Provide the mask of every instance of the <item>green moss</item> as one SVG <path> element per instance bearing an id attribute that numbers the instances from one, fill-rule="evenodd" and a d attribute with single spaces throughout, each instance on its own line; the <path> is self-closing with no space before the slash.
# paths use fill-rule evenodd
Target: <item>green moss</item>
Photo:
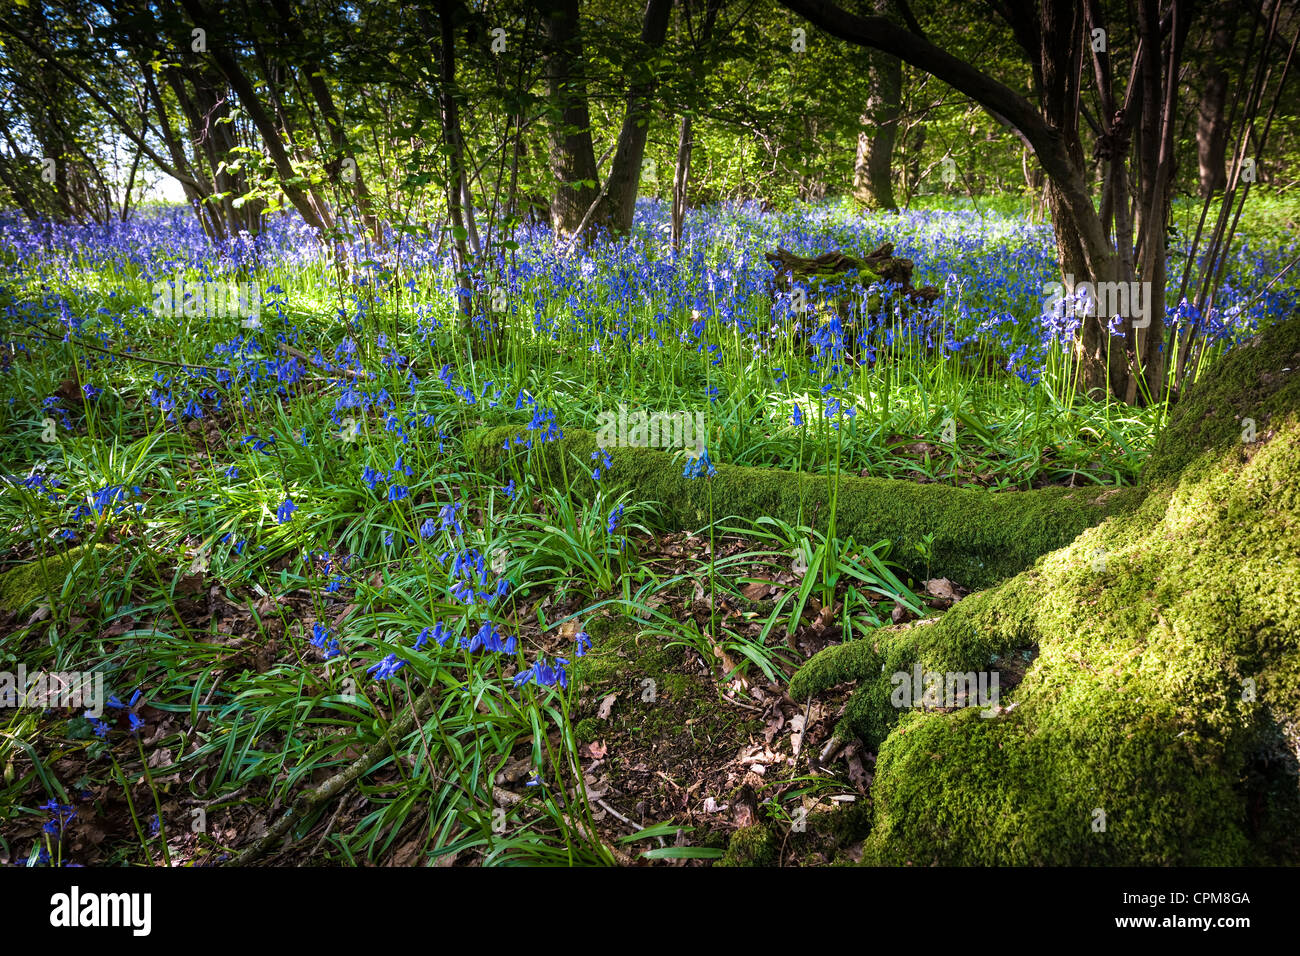
<path id="1" fill-rule="evenodd" d="M 1095 686 L 1090 697 L 1058 710 L 1057 719 L 1043 725 L 1017 712 L 991 721 L 972 708 L 945 715 L 906 713 L 878 757 L 874 787 L 875 825 L 864 846 L 863 862 L 875 864 L 1013 865 L 1098 864 L 1151 865 L 1239 865 L 1260 861 L 1246 834 L 1244 806 L 1229 774 L 1213 772 L 1216 759 L 1197 741 L 1178 737 L 1186 729 L 1165 704 L 1114 696 Z"/>
<path id="2" fill-rule="evenodd" d="M 789 819 L 773 820 L 768 813 L 766 821 L 741 828 L 732 834 L 726 854 L 716 865 L 727 866 L 823 865 L 829 862 L 848 862 L 845 855 L 850 845 L 859 841 L 862 829 L 870 827 L 871 807 L 869 800 L 846 803 L 841 810 L 807 813 L 802 830 L 794 831 Z"/>
<path id="3" fill-rule="evenodd" d="M 849 679 L 859 682 L 840 726 L 879 747 L 873 790 L 874 819 L 862 859 L 872 863 L 1216 865 L 1300 863 L 1300 604 L 1294 597 L 1300 562 L 1300 379 L 1300 318 L 1215 367 L 1186 395 L 1148 473 L 1173 478 L 1155 477 L 1139 508 L 1107 519 L 1000 586 L 959 602 L 936 623 L 904 630 L 893 628 L 818 655 L 797 675 L 790 692 L 812 694 Z M 1000 714 L 989 719 L 973 708 L 944 713 L 896 712 L 882 691 L 885 675 L 916 660 L 935 670 L 1002 668 L 1022 655 L 1034 657 L 1018 687 L 1003 682 Z M 1235 416 L 1256 418 L 1260 441 L 1243 446 Z M 1244 387 L 1246 371 L 1268 387 Z"/>
<path id="4" fill-rule="evenodd" d="M 725 855 L 714 865 L 726 867 L 762 867 L 776 865 L 780 841 L 768 826 L 757 824 L 738 829 L 731 837 Z"/>
<path id="5" fill-rule="evenodd" d="M 919 578 L 927 570 L 915 547 L 933 535 L 933 566 L 969 587 L 985 587 L 1028 567 L 1039 555 L 1063 545 L 1105 517 L 1134 509 L 1144 496 L 1141 488 L 1069 489 L 1055 487 L 1023 492 L 998 492 L 888 479 L 838 476 L 836 536 L 873 544 L 882 539 L 892 542 L 891 556 L 912 576 Z M 735 516 L 751 520 L 764 516 L 824 529 L 829 515 L 828 478 L 805 473 L 719 464 L 714 479 L 685 479 L 682 460 L 657 450 L 621 447 L 609 450 L 614 464 L 605 481 L 633 489 L 638 499 L 656 504 L 660 526 L 672 530 L 694 529 L 709 522 L 711 493 L 714 519 Z M 466 449 L 478 468 L 487 471 L 534 468 L 556 486 L 571 480 L 575 495 L 590 494 L 592 481 L 583 464 L 597 447 L 595 434 L 571 429 L 558 442 L 503 449 L 520 430 L 510 426 L 471 432 L 466 439 Z"/>
<path id="6" fill-rule="evenodd" d="M 0 610 L 18 612 L 26 609 L 37 602 L 50 600 L 51 593 L 57 599 L 70 572 L 77 570 L 82 559 L 90 556 L 84 545 L 42 559 L 33 559 L 0 573 Z M 103 552 L 109 550 L 106 545 L 98 545 L 96 551 Z"/>
<path id="7" fill-rule="evenodd" d="M 661 635 L 642 632 L 634 619 L 595 618 L 586 626 L 594 641 L 591 649 L 574 663 L 574 678 L 584 703 L 577 716 L 576 733 L 583 742 L 605 741 L 610 743 L 611 766 L 618 769 L 631 744 L 639 748 L 650 744 L 673 775 L 697 759 L 727 759 L 737 739 L 747 739 L 763 722 L 749 711 L 717 705 L 718 688 L 711 676 L 682 671 L 686 651 L 681 645 L 669 646 Z M 595 716 L 600 700 L 613 693 L 617 696 L 607 720 Z"/>
<path id="8" fill-rule="evenodd" d="M 1253 418 L 1258 436 L 1264 436 L 1274 415 L 1300 407 L 1300 324 L 1294 320 L 1273 325 L 1251 341 L 1224 354 L 1174 407 L 1168 427 L 1161 434 L 1143 471 L 1144 481 L 1153 482 L 1173 479 L 1206 452 L 1221 452 L 1243 444 L 1244 419 Z"/>
<path id="9" fill-rule="evenodd" d="M 620 622 L 625 626 L 612 628 L 610 618 L 594 618 L 585 625 L 592 640 L 592 648 L 582 657 L 573 662 L 573 674 L 587 692 L 609 688 L 617 684 L 648 676 L 656 679 L 656 693 L 672 685 L 671 668 L 681 661 L 684 653 L 682 647 L 666 647 L 658 637 L 641 634 L 634 621 Z"/>
<path id="10" fill-rule="evenodd" d="M 962 673 L 998 670 L 1000 695 L 1015 687 L 1028 661 L 1038 652 L 1036 646 L 1021 633 L 1001 631 L 980 618 L 973 627 L 957 634 L 951 628 L 938 626 L 939 620 L 922 621 L 903 628 L 888 628 L 877 632 L 870 640 L 858 640 L 831 646 L 804 665 L 794 676 L 788 692 L 792 699 L 802 700 L 821 694 L 837 684 L 856 682 L 859 686 L 846 705 L 836 732 L 842 738 L 858 737 L 873 751 L 885 740 L 901 712 L 892 699 L 897 685 L 893 676 L 902 673 L 910 676 L 918 664 L 923 672 Z M 963 613 L 978 612 L 980 594 L 959 605 Z"/>

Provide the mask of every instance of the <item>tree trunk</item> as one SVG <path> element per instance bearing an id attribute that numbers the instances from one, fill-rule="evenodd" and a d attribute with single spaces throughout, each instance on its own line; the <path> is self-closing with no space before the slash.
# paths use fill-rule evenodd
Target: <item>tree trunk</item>
<path id="1" fill-rule="evenodd" d="M 249 78 L 224 42 L 219 38 L 209 46 L 209 55 L 236 94 L 256 128 L 272 160 L 280 180 L 280 187 L 308 225 L 323 232 L 332 227 L 333 223 L 328 207 L 315 192 L 303 189 L 298 183 L 299 175 L 293 167 L 284 139 Z M 196 23 L 220 24 L 220 18 L 206 9 L 199 0 L 183 0 L 184 9 Z"/>
<path id="2" fill-rule="evenodd" d="M 687 112 L 680 120 L 678 142 L 673 183 L 670 243 L 674 253 L 679 251 L 683 231 L 687 192 L 694 141 L 694 128 L 693 115 Z M 712 38 L 714 26 L 725 0 L 706 0 L 705 10 L 698 37 L 694 38 L 694 56 L 690 78 L 693 93 L 701 75 L 703 50 Z M 690 28 L 691 0 L 684 0 L 683 11 L 689 33 Z"/>
<path id="3" fill-rule="evenodd" d="M 1212 12 L 1211 46 L 1208 65 L 1204 73 L 1202 93 L 1199 103 L 1196 132 L 1200 188 L 1202 198 L 1224 190 L 1227 182 L 1225 158 L 1227 139 L 1227 123 L 1225 113 L 1228 84 L 1226 61 L 1231 42 L 1231 34 L 1226 21 L 1226 10 L 1221 5 Z"/>
<path id="4" fill-rule="evenodd" d="M 382 242 L 383 236 L 378 219 L 374 212 L 371 197 L 341 116 L 323 74 L 314 62 L 301 64 L 306 77 L 307 85 L 327 126 L 330 137 L 330 144 L 336 156 L 331 168 L 335 170 L 335 179 L 341 192 L 352 191 L 363 223 L 376 242 Z M 301 54 L 307 41 L 287 0 L 273 0 L 281 28 L 297 45 Z M 348 175 L 344 175 L 345 162 L 351 160 L 346 165 Z"/>
<path id="5" fill-rule="evenodd" d="M 671 247 L 674 253 L 679 252 L 683 228 L 686 200 L 686 191 L 689 179 L 691 156 L 693 145 L 693 119 L 689 114 L 681 118 L 680 124 L 672 196 L 671 219 Z"/>
<path id="6" fill-rule="evenodd" d="M 641 75 L 630 85 L 621 129 L 607 182 L 605 221 L 614 232 L 625 233 L 631 228 L 639 185 L 651 112 L 651 101 L 656 85 L 652 70 L 643 63 L 638 68 Z M 641 42 L 647 49 L 662 47 L 666 34 L 673 0 L 648 0 L 644 11 Z"/>
<path id="7" fill-rule="evenodd" d="M 896 210 L 892 181 L 893 154 L 901 101 L 902 65 L 898 58 L 876 50 L 868 50 L 866 54 L 869 91 L 866 107 L 860 118 L 861 129 L 858 134 L 853 177 L 853 196 L 868 209 Z M 874 0 L 875 13 L 883 14 L 888 11 L 890 0 Z"/>
<path id="8" fill-rule="evenodd" d="M 445 185 L 445 192 L 452 232 L 452 248 L 457 280 L 457 311 L 460 316 L 461 329 L 467 336 L 472 328 L 473 285 L 471 274 L 471 262 L 467 245 L 468 231 L 465 226 L 462 203 L 466 194 L 464 148 L 459 117 L 459 106 L 455 75 L 455 27 L 452 1 L 438 0 L 440 43 L 437 54 L 439 73 L 439 96 L 443 132 L 449 163 L 449 172 Z M 429 33 L 428 25 L 422 14 L 422 26 Z"/>
<path id="9" fill-rule="evenodd" d="M 550 163 L 556 183 L 550 210 L 553 228 L 558 236 L 573 236 L 599 197 L 599 176 L 592 141 L 585 80 L 585 67 L 580 30 L 578 0 L 538 0 L 539 10 L 544 20 L 548 51 L 545 70 L 551 114 L 549 127 Z M 591 225 L 608 227 L 608 221 L 598 210 Z"/>
<path id="10" fill-rule="evenodd" d="M 785 6 L 842 39 L 890 53 L 944 81 L 1008 121 L 1028 139 L 1050 183 L 1048 196 L 1063 271 L 1076 282 L 1132 282 L 1135 249 L 1139 253 L 1151 323 L 1140 337 L 1151 344 L 1161 341 L 1164 305 L 1164 234 L 1173 170 L 1173 112 L 1183 39 L 1189 26 L 1184 0 L 1169 0 L 1163 21 L 1155 0 L 1141 0 L 1130 10 L 1141 39 L 1126 103 L 1107 119 L 1104 141 L 1114 149 L 1115 182 L 1124 182 L 1125 115 L 1142 115 L 1134 145 L 1137 167 L 1139 225 L 1137 244 L 1118 250 L 1094 204 L 1078 128 L 1084 50 L 1091 48 L 1089 25 L 1103 28 L 1097 3 L 1087 2 L 1087 23 L 1073 0 L 1040 0 L 1037 24 L 1022 17 L 1009 21 L 1014 35 L 1030 59 L 1039 107 L 971 65 L 929 42 L 915 30 L 909 31 L 881 17 L 856 18 L 826 0 L 779 0 Z M 1136 387 L 1133 376 L 1144 375 L 1145 390 L 1153 398 L 1159 398 L 1163 356 L 1149 346 L 1139 356 L 1151 365 L 1145 369 L 1135 363 L 1131 316 L 1124 318 L 1125 346 L 1117 348 L 1109 341 L 1104 317 L 1084 316 L 1076 349 L 1085 389 L 1132 401 Z M 1116 210 L 1127 202 L 1127 188 L 1116 191 Z"/>

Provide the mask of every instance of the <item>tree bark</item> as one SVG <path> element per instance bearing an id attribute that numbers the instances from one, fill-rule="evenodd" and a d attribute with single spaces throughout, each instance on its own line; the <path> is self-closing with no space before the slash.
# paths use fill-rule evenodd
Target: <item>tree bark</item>
<path id="1" fill-rule="evenodd" d="M 377 243 L 382 241 L 382 231 L 377 217 L 374 212 L 372 200 L 356 156 L 356 152 L 346 132 L 342 117 L 321 71 L 311 61 L 302 64 L 308 87 L 329 132 L 331 146 L 336 156 L 330 167 L 340 191 L 353 193 L 362 221 Z M 287 0 L 273 0 L 281 28 L 297 44 L 299 53 L 304 54 L 307 41 Z M 350 160 L 348 177 L 343 174 L 345 160 Z"/>
<path id="2" fill-rule="evenodd" d="M 543 18 L 548 49 L 545 70 L 551 113 L 549 128 L 550 164 L 556 183 L 550 211 L 553 228 L 558 236 L 573 236 L 599 196 L 599 176 L 592 142 L 585 76 L 585 64 L 580 30 L 578 0 L 538 0 L 538 8 Z M 608 227 L 608 221 L 598 210 L 592 225 Z"/>
<path id="3" fill-rule="evenodd" d="M 440 44 L 437 49 L 437 63 L 439 71 L 439 97 L 443 132 L 449 163 L 449 172 L 445 185 L 445 192 L 452 232 L 452 247 L 457 280 L 457 311 L 460 316 L 462 332 L 468 335 L 472 328 L 473 284 L 471 276 L 472 265 L 467 245 L 468 231 L 465 226 L 463 201 L 467 193 L 463 138 L 459 118 L 459 92 L 456 86 L 454 5 L 450 0 L 438 0 Z M 423 28 L 429 29 L 426 21 Z"/>
<path id="4" fill-rule="evenodd" d="M 639 186 L 651 113 L 651 100 L 657 83 L 650 68 L 642 64 L 637 68 L 640 75 L 630 84 L 622 125 L 608 178 L 604 220 L 610 229 L 617 233 L 626 233 L 631 228 Z M 648 0 L 644 13 L 640 41 L 646 49 L 653 49 L 663 46 L 673 0 Z"/>
<path id="5" fill-rule="evenodd" d="M 865 109 L 860 118 L 861 129 L 858 134 L 853 177 L 853 196 L 868 209 L 897 210 L 892 183 L 893 154 L 901 102 L 902 64 L 898 58 L 876 50 L 868 50 L 866 55 L 869 91 Z M 875 13 L 884 15 L 888 10 L 890 0 L 874 0 Z"/>
<path id="6" fill-rule="evenodd" d="M 279 129 L 254 88 L 252 83 L 221 38 L 212 36 L 208 53 L 237 96 L 255 126 L 271 158 L 280 179 L 280 187 L 307 224 L 322 232 L 334 225 L 328 207 L 319 196 L 312 195 L 298 183 L 300 177 L 294 169 Z M 183 7 L 196 24 L 206 24 L 210 34 L 214 33 L 213 26 L 221 20 L 208 12 L 199 0 L 183 0 Z"/>
<path id="7" fill-rule="evenodd" d="M 1227 141 L 1227 123 L 1225 113 L 1228 85 L 1226 59 L 1231 43 L 1231 34 L 1226 21 L 1226 8 L 1217 5 L 1212 12 L 1209 60 L 1203 75 L 1203 85 L 1198 110 L 1196 130 L 1200 191 L 1203 198 L 1224 190 L 1227 182 L 1225 157 Z"/>
<path id="8" fill-rule="evenodd" d="M 674 174 L 671 212 L 670 241 L 673 252 L 679 251 L 683 231 L 687 192 L 694 141 L 694 120 L 692 114 L 686 113 L 680 118 L 678 141 Z M 712 38 L 714 26 L 725 0 L 707 0 L 698 36 L 693 38 L 694 59 L 690 77 L 693 91 L 701 76 L 703 51 Z M 691 0 L 685 0 L 683 11 L 688 31 L 690 30 Z"/>
<path id="9" fill-rule="evenodd" d="M 693 118 L 689 114 L 683 116 L 680 121 L 672 195 L 670 235 L 670 244 L 674 253 L 679 251 L 683 231 L 686 202 L 686 191 L 689 180 L 691 157 L 693 146 Z"/>

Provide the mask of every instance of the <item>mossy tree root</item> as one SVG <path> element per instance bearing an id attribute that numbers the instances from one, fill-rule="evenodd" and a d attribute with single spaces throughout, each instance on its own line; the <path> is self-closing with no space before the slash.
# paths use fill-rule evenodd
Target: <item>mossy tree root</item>
<path id="1" fill-rule="evenodd" d="M 892 543 L 891 559 L 918 580 L 928 571 L 916 547 L 933 534 L 931 567 L 971 588 L 987 587 L 1029 566 L 1040 555 L 1060 547 L 1107 516 L 1135 509 L 1144 493 L 1139 488 L 1046 488 L 1030 491 L 997 492 L 879 478 L 838 476 L 836 536 L 868 545 L 884 539 Z M 631 488 L 638 499 L 658 504 L 659 525 L 666 530 L 690 530 L 708 523 L 710 489 L 715 519 L 733 516 L 751 520 L 764 516 L 825 530 L 829 512 L 828 481 L 825 476 L 783 470 L 718 464 L 715 478 L 688 479 L 683 476 L 684 459 L 665 452 L 642 448 L 620 447 L 608 449 L 614 464 L 601 483 Z M 513 443 L 522 430 L 507 426 L 469 432 L 465 441 L 471 459 L 480 470 L 500 474 L 532 467 L 558 484 L 563 474 L 573 477 L 576 492 L 586 495 L 594 489 L 588 471 L 592 452 L 598 448 L 594 433 L 566 428 L 563 439 L 526 448 Z"/>
<path id="2" fill-rule="evenodd" d="M 1139 508 L 1098 524 L 1004 584 L 963 600 L 930 626 L 884 629 L 870 638 L 828 649 L 806 663 L 791 684 L 792 695 L 816 694 L 840 682 L 859 681 L 840 727 L 879 749 L 872 792 L 874 819 L 862 859 L 873 863 L 1231 865 L 1300 862 L 1300 603 L 1294 595 L 1300 569 L 1300 327 L 1299 317 L 1230 352 L 1180 402 L 1147 467 L 1148 491 Z M 975 708 L 929 712 L 893 707 L 886 692 L 889 674 L 919 662 L 933 671 L 966 671 L 986 657 L 999 669 L 1023 654 L 1036 657 L 992 718 Z"/>

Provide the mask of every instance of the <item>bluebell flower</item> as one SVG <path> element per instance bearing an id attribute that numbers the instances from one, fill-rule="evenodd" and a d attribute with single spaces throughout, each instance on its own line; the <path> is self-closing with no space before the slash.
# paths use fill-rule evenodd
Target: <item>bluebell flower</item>
<path id="1" fill-rule="evenodd" d="M 596 466 L 592 471 L 591 476 L 593 480 L 599 480 L 603 473 L 607 473 L 612 466 L 612 459 L 606 449 L 601 448 L 591 453 L 591 460 L 596 461 Z"/>
<path id="2" fill-rule="evenodd" d="M 451 636 L 451 630 L 444 625 L 442 621 L 437 621 L 432 631 L 429 635 L 439 647 L 444 647 Z"/>
<path id="3" fill-rule="evenodd" d="M 288 522 L 297 507 L 289 497 L 286 497 L 284 501 L 278 507 L 276 513 L 277 522 L 281 524 Z"/>
<path id="4" fill-rule="evenodd" d="M 52 836 L 59 836 L 67 826 L 76 816 L 76 811 L 73 805 L 63 805 L 52 799 L 38 808 L 47 811 L 50 815 L 50 819 L 43 827 L 44 832 Z"/>
<path id="5" fill-rule="evenodd" d="M 457 513 L 461 506 L 459 503 L 452 503 L 442 507 L 439 514 L 441 521 L 441 527 L 445 530 L 450 530 L 458 534 L 463 533 L 463 528 L 457 518 Z"/>
<path id="6" fill-rule="evenodd" d="M 123 485 L 110 485 L 96 491 L 92 497 L 92 507 L 95 512 L 102 515 L 115 502 L 127 496 Z M 120 505 L 114 512 L 121 511 Z M 138 494 L 138 487 L 133 490 Z"/>
<path id="7" fill-rule="evenodd" d="M 255 434 L 244 436 L 241 441 L 241 445 L 250 444 L 253 451 L 259 451 L 266 455 L 272 454 L 268 447 L 276 442 L 274 433 L 264 439 Z"/>
<path id="8" fill-rule="evenodd" d="M 382 660 L 367 669 L 367 673 L 371 673 L 376 680 L 386 680 L 391 678 L 402 668 L 406 665 L 406 661 L 398 659 L 395 654 L 390 653 Z"/>
<path id="9" fill-rule="evenodd" d="M 336 640 L 331 638 L 331 630 L 316 622 L 313 626 L 313 635 L 309 642 L 322 651 L 325 659 L 328 660 L 340 654 L 339 646 Z"/>
<path id="10" fill-rule="evenodd" d="M 716 475 L 716 469 L 710 459 L 706 448 L 698 459 L 689 459 L 682 476 L 693 479 L 702 476 L 712 477 Z"/>
<path id="11" fill-rule="evenodd" d="M 490 622 L 485 621 L 476 633 L 467 641 L 462 638 L 462 643 L 471 654 L 481 649 L 492 652 L 514 654 L 517 644 L 516 637 L 504 638 Z"/>
<path id="12" fill-rule="evenodd" d="M 324 650 L 330 637 L 330 630 L 322 624 L 318 622 L 312 625 L 312 636 L 309 643 L 318 648 Z"/>
<path id="13" fill-rule="evenodd" d="M 520 687 L 532 682 L 542 686 L 552 687 L 557 685 L 563 688 L 567 688 L 568 682 L 567 674 L 565 669 L 569 662 L 564 658 L 556 658 L 554 664 L 547 663 L 544 657 L 537 660 L 532 666 L 516 674 L 513 680 L 514 687 Z"/>

